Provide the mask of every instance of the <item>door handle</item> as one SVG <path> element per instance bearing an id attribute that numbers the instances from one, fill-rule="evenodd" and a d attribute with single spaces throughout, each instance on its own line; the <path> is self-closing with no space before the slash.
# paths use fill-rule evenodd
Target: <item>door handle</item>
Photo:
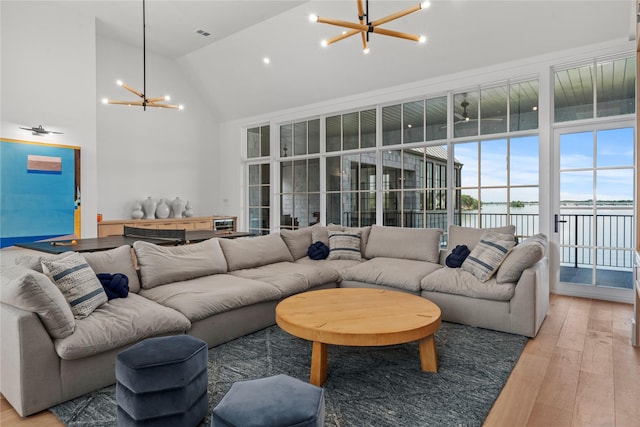
<path id="1" fill-rule="evenodd" d="M 555 214 L 554 217 L 554 232 L 557 233 L 558 231 L 558 224 L 561 223 L 565 223 L 568 221 L 564 220 L 560 220 L 558 214 Z"/>

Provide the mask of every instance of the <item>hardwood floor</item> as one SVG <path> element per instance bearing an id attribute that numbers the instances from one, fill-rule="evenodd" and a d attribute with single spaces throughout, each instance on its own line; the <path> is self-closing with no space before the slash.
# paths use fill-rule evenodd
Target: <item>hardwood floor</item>
<path id="1" fill-rule="evenodd" d="M 640 419 L 640 348 L 630 346 L 631 322 L 633 309 L 631 305 L 563 296 L 551 295 L 548 314 L 537 337 L 530 340 L 484 424 L 485 427 L 540 426 L 549 427 L 600 426 L 635 427 Z M 26 427 L 51 426 L 63 426 L 48 410 L 26 418 L 19 417 L 4 398 L 0 398 L 0 426 L 5 427 L 22 426 Z"/>

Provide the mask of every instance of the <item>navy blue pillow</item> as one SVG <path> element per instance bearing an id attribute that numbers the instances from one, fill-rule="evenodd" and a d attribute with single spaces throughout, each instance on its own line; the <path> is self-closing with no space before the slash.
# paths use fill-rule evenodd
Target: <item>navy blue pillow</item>
<path id="1" fill-rule="evenodd" d="M 322 242 L 318 241 L 311 244 L 308 250 L 307 254 L 311 259 L 316 260 L 326 259 L 328 256 L 330 251 L 329 247 Z"/>
<path id="2" fill-rule="evenodd" d="M 114 274 L 104 273 L 98 273 L 96 275 L 101 283 L 109 300 L 117 298 L 124 298 L 128 296 L 129 289 L 128 282 L 128 278 L 126 275 L 118 273 Z"/>
<path id="3" fill-rule="evenodd" d="M 448 267 L 453 268 L 457 268 L 461 267 L 464 261 L 470 253 L 470 251 L 466 245 L 457 245 L 453 250 L 450 255 L 446 257 L 445 263 Z"/>

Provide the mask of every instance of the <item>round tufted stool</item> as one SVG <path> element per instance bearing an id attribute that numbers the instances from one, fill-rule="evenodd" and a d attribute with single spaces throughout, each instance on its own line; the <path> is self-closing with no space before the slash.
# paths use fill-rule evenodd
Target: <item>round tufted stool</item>
<path id="1" fill-rule="evenodd" d="M 324 389 L 282 374 L 274 376 L 255 380 L 243 381 L 234 383 L 228 392 L 214 409 L 211 418 L 211 427 L 320 427 L 324 426 L 325 411 L 324 396 Z"/>
<path id="2" fill-rule="evenodd" d="M 207 388 L 208 377 L 207 372 L 207 344 L 203 341 L 188 335 L 149 338 L 119 353 L 116 360 L 116 382 L 117 426 L 195 426 L 206 417 L 208 407 Z"/>

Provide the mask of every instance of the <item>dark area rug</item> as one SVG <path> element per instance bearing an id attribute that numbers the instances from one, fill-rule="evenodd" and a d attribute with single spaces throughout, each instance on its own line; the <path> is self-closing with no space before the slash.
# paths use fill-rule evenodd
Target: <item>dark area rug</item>
<path id="1" fill-rule="evenodd" d="M 527 341 L 525 337 L 443 322 L 442 326 L 436 335 L 439 369 L 437 373 L 421 372 L 417 342 L 387 347 L 347 347 L 329 346 L 328 379 L 324 385 L 326 402 L 326 426 L 336 427 L 355 426 L 481 426 L 519 357 Z M 276 325 L 209 350 L 208 385 L 210 409 L 218 403 L 234 382 L 264 377 L 282 373 L 307 381 L 310 375 L 311 343 L 288 335 Z M 67 426 L 116 426 L 115 386 L 110 386 L 49 409 Z M 202 425 L 209 425 L 208 418 Z"/>

